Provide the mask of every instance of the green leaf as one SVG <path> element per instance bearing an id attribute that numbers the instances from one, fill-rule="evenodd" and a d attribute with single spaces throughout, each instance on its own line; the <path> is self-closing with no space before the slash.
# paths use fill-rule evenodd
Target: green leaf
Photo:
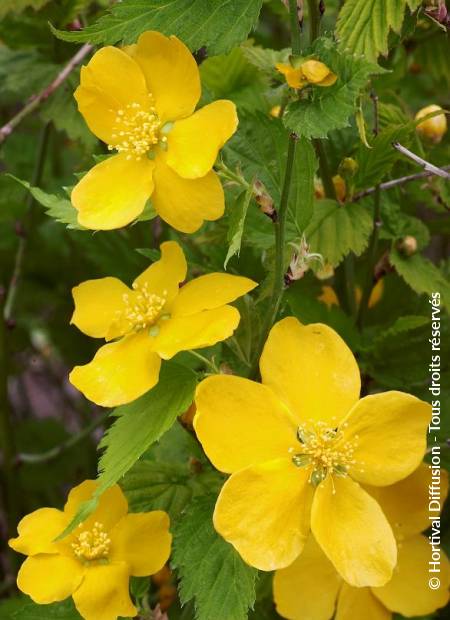
<path id="1" fill-rule="evenodd" d="M 359 166 L 354 180 L 356 188 L 366 188 L 375 185 L 380 182 L 383 178 L 392 168 L 401 156 L 397 150 L 392 147 L 392 142 L 399 141 L 407 146 L 409 142 L 408 138 L 414 130 L 413 124 L 388 126 L 381 130 L 379 134 L 370 141 L 370 149 L 363 145 L 360 146 L 355 158 Z"/>
<path id="2" fill-rule="evenodd" d="M 0 20 L 6 15 L 11 12 L 17 14 L 23 12 L 27 8 L 31 8 L 37 11 L 51 0 L 2 0 L 0 7 Z"/>
<path id="3" fill-rule="evenodd" d="M 409 257 L 402 255 L 398 250 L 393 249 L 390 254 L 390 262 L 397 272 L 413 290 L 420 294 L 430 294 L 436 291 L 440 293 L 442 302 L 449 311 L 450 309 L 450 284 L 440 269 L 429 260 L 420 254 L 415 254 Z"/>
<path id="4" fill-rule="evenodd" d="M 357 203 L 349 203 L 342 205 L 332 200 L 316 200 L 312 219 L 305 232 L 306 240 L 310 245 L 311 251 L 322 255 L 325 261 L 335 268 L 350 251 L 359 256 L 365 250 L 372 230 L 372 219 L 368 211 L 361 205 Z"/>
<path id="5" fill-rule="evenodd" d="M 262 0 L 125 0 L 112 5 L 108 12 L 93 24 L 80 31 L 69 32 L 53 29 L 56 36 L 66 41 L 79 42 L 89 41 L 94 44 L 134 43 L 142 32 L 149 30 L 157 30 L 166 35 L 176 35 L 194 51 L 206 46 L 209 55 L 225 53 L 241 42 L 245 40 L 256 22 L 262 5 Z"/>
<path id="6" fill-rule="evenodd" d="M 1 99 L 5 98 L 5 93 L 20 96 L 20 100 L 24 101 L 27 97 L 32 95 L 47 85 L 56 75 L 58 71 L 58 66 L 43 58 L 41 54 L 34 50 L 23 49 L 19 50 L 12 50 L 1 44 L 0 49 L 0 82 L 2 86 L 1 91 Z"/>
<path id="7" fill-rule="evenodd" d="M 250 45 L 245 45 L 241 47 L 242 53 L 246 59 L 260 71 L 264 74 L 271 78 L 273 78 L 276 63 L 287 63 L 291 51 L 290 49 L 276 50 Z"/>
<path id="8" fill-rule="evenodd" d="M 196 376 L 193 371 L 174 362 L 165 362 L 162 366 L 158 384 L 144 395 L 129 404 L 118 407 L 111 413 L 116 419 L 101 440 L 99 447 L 105 449 L 99 461 L 99 470 L 98 485 L 92 498 L 82 504 L 78 513 L 59 538 L 64 538 L 80 523 L 84 521 L 95 508 L 102 493 L 121 479 L 151 445 L 158 440 L 171 427 L 178 416 L 185 411 L 192 402 L 196 383 Z"/>
<path id="9" fill-rule="evenodd" d="M 237 198 L 233 205 L 229 220 L 229 227 L 227 235 L 227 239 L 229 246 L 224 264 L 224 268 L 225 270 L 229 261 L 236 254 L 239 256 L 246 215 L 253 196 L 253 189 L 252 184 L 250 184 L 246 191 L 242 192 Z"/>
<path id="10" fill-rule="evenodd" d="M 18 178 L 10 174 L 6 175 L 20 184 L 29 191 L 35 200 L 45 207 L 46 214 L 57 221 L 66 225 L 70 229 L 86 230 L 77 222 L 77 212 L 69 200 L 63 197 L 45 192 L 37 187 L 33 187 L 26 181 Z"/>
<path id="11" fill-rule="evenodd" d="M 338 77 L 335 84 L 329 87 L 313 87 L 310 98 L 303 98 L 288 104 L 283 119 L 285 126 L 299 135 L 308 138 L 325 138 L 331 130 L 344 128 L 349 125 L 349 117 L 356 111 L 356 100 L 362 88 L 366 86 L 369 75 L 384 72 L 378 65 L 369 62 L 361 57 L 356 57 L 347 53 L 338 51 L 335 45 L 330 39 L 319 38 L 308 52 L 325 63 Z"/>
<path id="12" fill-rule="evenodd" d="M 380 334 L 371 341 L 370 349 L 375 349 L 386 340 L 422 327 L 430 322 L 430 317 L 411 315 L 407 316 L 399 317 L 392 326 L 386 329 L 383 329 Z"/>
<path id="13" fill-rule="evenodd" d="M 388 50 L 388 37 L 390 29 L 400 33 L 407 4 L 412 11 L 420 4 L 422 0 L 346 0 L 339 14 L 337 25 L 337 33 L 340 40 L 340 48 L 354 53 L 363 55 L 370 61 L 375 61 L 380 53 L 385 54 Z"/>
<path id="14" fill-rule="evenodd" d="M 408 235 L 413 236 L 417 241 L 419 249 L 423 249 L 429 244 L 430 238 L 430 234 L 426 225 L 418 218 L 405 213 L 401 209 L 397 202 L 392 202 L 384 197 L 382 199 L 382 213 L 381 217 L 383 224 L 380 230 L 380 238 L 385 239 L 391 239 L 396 241 Z M 368 199 L 363 202 L 367 203 Z"/>
<path id="15" fill-rule="evenodd" d="M 255 584 L 257 571 L 246 564 L 230 544 L 220 537 L 213 527 L 212 516 L 216 499 L 213 495 L 195 500 L 175 529 L 174 535 L 173 562 L 181 577 L 180 598 L 184 605 L 195 597 L 196 620 L 246 620 L 249 607 L 253 607 L 255 599 Z"/>
<path id="16" fill-rule="evenodd" d="M 65 601 L 51 604 L 40 605 L 35 603 L 30 603 L 25 605 L 20 609 L 12 613 L 11 620 L 81 620 L 81 617 L 74 605 L 72 599 L 69 599 Z"/>
<path id="17" fill-rule="evenodd" d="M 291 211 L 292 211 L 297 225 L 299 234 L 303 232 L 312 218 L 314 205 L 314 178 L 318 167 L 318 163 L 312 143 L 308 140 L 304 138 L 300 138 L 297 144 L 295 162 L 291 187 L 290 199 Z"/>

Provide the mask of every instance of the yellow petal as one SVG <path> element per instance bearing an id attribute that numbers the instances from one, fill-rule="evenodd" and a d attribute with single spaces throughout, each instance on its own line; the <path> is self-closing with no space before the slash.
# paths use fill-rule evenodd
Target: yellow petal
<path id="1" fill-rule="evenodd" d="M 391 620 L 392 616 L 391 612 L 382 605 L 372 593 L 371 588 L 355 588 L 344 583 L 338 599 L 337 611 L 335 620 L 353 620 L 362 618 L 365 620 Z"/>
<path id="2" fill-rule="evenodd" d="M 58 545 L 53 542 L 56 537 L 64 530 L 68 523 L 67 517 L 62 511 L 52 508 L 41 508 L 25 516 L 18 524 L 18 538 L 10 539 L 8 543 L 11 548 L 20 553 L 27 555 L 32 555 L 44 553 L 58 553 Z"/>
<path id="3" fill-rule="evenodd" d="M 306 85 L 307 81 L 305 80 L 301 70 L 299 69 L 294 69 L 290 64 L 277 63 L 275 66 L 278 72 L 282 73 L 285 77 L 286 81 L 291 88 L 297 89 L 301 89 Z"/>
<path id="4" fill-rule="evenodd" d="M 256 287 L 257 283 L 245 277 L 221 273 L 211 273 L 192 280 L 182 287 L 172 307 L 172 316 L 188 316 L 202 311 L 219 307 L 232 302 Z"/>
<path id="5" fill-rule="evenodd" d="M 391 578 L 393 569 L 396 563 L 396 543 L 390 526 L 377 502 L 356 483 L 347 477 L 328 476 L 317 488 L 312 505 L 311 528 L 317 541 L 342 577 L 351 585 L 358 587 L 383 585 Z"/>
<path id="6" fill-rule="evenodd" d="M 153 190 L 152 172 L 154 167 L 154 162 L 144 157 L 139 161 L 133 158 L 128 160 L 126 154 L 120 154 L 108 158 L 95 166 L 82 178 L 74 188 L 71 195 L 72 204 L 78 212 L 78 221 L 84 227 L 97 230 L 109 230 L 125 226 L 137 218 L 142 212 Z"/>
<path id="7" fill-rule="evenodd" d="M 159 116 L 163 122 L 171 121 L 191 115 L 200 97 L 201 91 L 199 72 L 196 62 L 188 48 L 175 36 L 167 37 L 158 32 L 152 31 L 146 31 L 140 36 L 136 47 L 132 52 L 132 56 L 144 73 L 148 88 L 155 100 L 155 106 Z"/>
<path id="8" fill-rule="evenodd" d="M 130 574 L 134 576 L 145 576 L 153 574 L 159 571 L 167 561 L 170 555 L 172 537 L 169 531 L 169 518 L 166 512 L 159 511 L 145 513 L 129 514 L 120 521 L 111 532 L 112 548 L 111 561 L 122 561 L 128 565 Z"/>
<path id="9" fill-rule="evenodd" d="M 194 421 L 195 431 L 208 457 L 217 469 L 224 472 L 231 473 L 259 463 L 289 456 L 289 449 L 296 444 L 296 427 L 287 410 L 266 386 L 241 377 L 226 375 L 210 376 L 201 382 L 197 389 L 195 402 L 197 410 Z"/>
<path id="10" fill-rule="evenodd" d="M 133 286 L 141 287 L 147 285 L 148 291 L 159 296 L 165 295 L 168 305 L 177 296 L 179 289 L 179 284 L 185 280 L 187 271 L 187 263 L 181 246 L 176 241 L 168 241 L 161 244 L 160 248 L 161 252 L 161 258 L 148 267 L 142 274 L 135 279 Z"/>
<path id="11" fill-rule="evenodd" d="M 274 598 L 277 610 L 281 616 L 290 620 L 329 620 L 333 617 L 337 595 L 341 584 L 341 580 L 333 566 L 322 551 L 312 535 L 310 535 L 301 554 L 290 566 L 276 571 L 273 582 Z M 352 620 L 360 617 L 355 615 Z"/>
<path id="12" fill-rule="evenodd" d="M 78 611 L 84 620 L 117 620 L 118 616 L 125 617 L 135 617 L 137 611 L 130 598 L 129 591 L 129 577 L 128 566 L 124 563 L 88 566 L 83 582 L 73 595 L 73 600 Z"/>
<path id="13" fill-rule="evenodd" d="M 320 82 L 316 83 L 317 86 L 326 87 L 333 85 L 337 80 L 337 75 L 331 72 L 329 72 L 327 76 L 322 80 Z"/>
<path id="14" fill-rule="evenodd" d="M 337 333 L 328 326 L 321 324 L 311 324 L 304 327 L 296 318 L 288 317 L 275 324 L 270 333 L 261 356 L 260 365 L 262 381 L 271 388 L 296 416 L 299 422 L 311 421 L 321 421 L 337 426 L 358 399 L 360 390 L 360 377 L 358 367 L 351 351 Z"/>
<path id="15" fill-rule="evenodd" d="M 442 469 L 433 481 L 430 465 L 422 463 L 410 476 L 390 486 L 380 487 L 365 487 L 368 491 L 378 502 L 391 525 L 397 540 L 402 540 L 425 530 L 430 526 L 429 515 L 439 516 L 439 510 L 443 505 L 448 492 L 448 473 Z M 432 485 L 439 494 L 439 499 L 431 505 L 433 512 L 429 509 L 429 489 Z"/>
<path id="16" fill-rule="evenodd" d="M 443 550 L 438 551 L 436 558 L 440 555 L 439 573 L 429 573 L 429 562 L 433 561 L 432 556 L 432 548 L 428 539 L 424 536 L 417 535 L 402 542 L 399 546 L 398 563 L 391 581 L 382 588 L 374 588 L 373 593 L 387 608 L 404 616 L 425 616 L 446 605 L 449 599 L 448 587 L 450 576 L 449 562 Z M 430 587 L 429 582 L 432 577 L 438 577 L 441 586 L 434 590 Z"/>
<path id="17" fill-rule="evenodd" d="M 330 73 L 329 68 L 323 63 L 319 61 L 313 60 L 309 60 L 301 64 L 301 71 L 306 79 L 310 82 L 316 84 L 321 83 Z"/>
<path id="18" fill-rule="evenodd" d="M 83 366 L 76 366 L 69 375 L 70 382 L 90 400 L 104 407 L 113 407 L 131 402 L 152 388 L 158 381 L 161 361 L 152 348 L 152 340 L 147 331 L 142 331 L 125 337 L 118 341 L 104 345 L 97 352 L 92 361 Z"/>
<path id="19" fill-rule="evenodd" d="M 96 522 L 100 522 L 104 527 L 108 531 L 126 515 L 128 511 L 128 503 L 120 487 L 116 484 L 105 491 L 100 497 L 98 505 L 96 509 L 92 514 L 83 524 L 83 529 L 89 529 Z M 70 521 L 76 514 L 81 504 L 91 498 L 97 488 L 98 484 L 95 480 L 87 480 L 82 483 L 71 490 L 64 508 L 64 512 Z"/>
<path id="20" fill-rule="evenodd" d="M 184 179 L 171 169 L 166 163 L 166 154 L 160 152 L 155 160 L 154 181 L 155 187 L 152 197 L 153 206 L 163 220 L 177 230 L 187 233 L 192 233 L 198 230 L 205 220 L 217 220 L 224 214 L 224 196 L 223 189 L 217 174 L 213 171 L 208 172 L 204 177 L 197 179 Z"/>
<path id="21" fill-rule="evenodd" d="M 216 530 L 229 542 L 233 545 L 247 563 L 259 569 L 268 571 L 286 567 L 296 559 L 303 549 L 309 530 L 309 522 L 312 488 L 308 482 L 309 472 L 305 469 L 297 468 L 286 458 L 250 467 L 233 474 L 224 485 L 217 501 L 213 518 Z"/>
<path id="22" fill-rule="evenodd" d="M 83 565 L 76 560 L 68 556 L 39 554 L 34 556 L 27 558 L 20 568 L 17 579 L 17 585 L 20 591 L 30 596 L 35 603 L 42 604 L 47 604 L 63 600 L 72 595 L 79 585 L 83 576 Z"/>
<path id="23" fill-rule="evenodd" d="M 153 350 L 164 359 L 171 359 L 177 352 L 211 346 L 230 337 L 239 324 L 240 314 L 236 308 L 227 305 L 188 316 L 179 316 L 158 322 L 159 333 L 152 341 Z"/>
<path id="24" fill-rule="evenodd" d="M 419 465 L 425 453 L 427 427 L 431 418 L 431 406 L 411 395 L 395 391 L 366 396 L 358 402 L 349 413 L 343 425 L 344 440 L 355 444 L 354 456 L 355 464 L 349 468 L 350 475 L 360 482 L 376 486 L 383 486 L 395 483 L 413 472 Z"/>
<path id="25" fill-rule="evenodd" d="M 75 309 L 70 323 L 76 325 L 81 331 L 89 336 L 96 338 L 104 338 L 108 332 L 110 325 L 116 320 L 117 316 L 125 307 L 124 296 L 131 293 L 130 289 L 118 279 L 113 277 L 107 277 L 85 281 L 72 289 L 72 293 L 75 305 Z"/>
<path id="26" fill-rule="evenodd" d="M 218 100 L 202 108 L 188 118 L 176 122 L 168 135 L 168 145 L 167 164 L 183 178 L 193 179 L 202 177 L 210 171 L 217 157 L 218 152 L 235 132 L 238 124 L 238 119 L 235 104 L 227 100 Z"/>
<path id="27" fill-rule="evenodd" d="M 115 140 L 113 136 L 118 111 L 125 108 L 127 104 L 138 103 L 144 110 L 148 110 L 151 104 L 148 94 L 144 76 L 140 68 L 132 58 L 118 48 L 107 46 L 97 51 L 87 65 L 81 68 L 80 85 L 74 94 L 79 109 L 91 131 L 99 138 L 109 144 L 114 144 Z"/>

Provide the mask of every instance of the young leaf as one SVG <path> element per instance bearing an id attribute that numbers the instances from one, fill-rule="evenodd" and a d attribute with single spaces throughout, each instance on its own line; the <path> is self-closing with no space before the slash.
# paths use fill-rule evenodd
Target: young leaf
<path id="1" fill-rule="evenodd" d="M 391 28 L 399 34 L 402 26 L 406 5 L 413 11 L 420 4 L 422 0 L 346 0 L 343 5 L 337 21 L 337 31 L 340 41 L 340 48 L 358 54 L 362 54 L 370 61 L 375 61 L 380 53 L 385 54 L 388 49 L 388 36 Z"/>
<path id="2" fill-rule="evenodd" d="M 220 537 L 213 527 L 212 516 L 216 498 L 212 496 L 205 496 L 194 501 L 175 529 L 174 536 L 173 563 L 181 576 L 180 593 L 181 602 L 185 604 L 195 597 L 196 620 L 246 620 L 249 607 L 253 607 L 255 599 L 255 583 L 257 571 L 246 564 L 230 544 Z"/>
<path id="3" fill-rule="evenodd" d="M 57 221 L 66 225 L 70 229 L 86 230 L 77 222 L 77 212 L 68 199 L 63 197 L 48 193 L 37 187 L 33 187 L 26 181 L 18 178 L 10 174 L 6 175 L 20 184 L 29 191 L 35 200 L 45 207 L 47 215 Z"/>
<path id="4" fill-rule="evenodd" d="M 125 44 L 134 43 L 141 33 L 148 30 L 156 30 L 168 35 L 176 35 L 194 51 L 206 46 L 209 55 L 226 53 L 236 45 L 245 40 L 256 22 L 262 5 L 262 0 L 124 0 L 119 3 L 113 4 L 107 13 L 96 22 L 81 31 L 73 32 L 53 30 L 56 36 L 66 41 L 79 42 L 89 41 L 94 44 L 113 44 L 120 41 Z"/>
<path id="5" fill-rule="evenodd" d="M 356 110 L 356 99 L 362 88 L 366 85 L 370 75 L 383 72 L 383 69 L 361 57 L 356 57 L 350 54 L 338 51 L 334 43 L 329 39 L 321 38 L 316 41 L 310 51 L 312 55 L 327 65 L 337 76 L 337 80 L 334 85 L 327 87 L 314 87 L 311 99 L 299 99 L 288 104 L 283 119 L 287 128 L 293 131 L 299 136 L 303 136 L 307 138 L 325 138 L 331 130 L 340 129 L 349 125 L 349 118 Z"/>
<path id="6" fill-rule="evenodd" d="M 251 183 L 248 188 L 238 196 L 232 208 L 229 220 L 229 228 L 227 238 L 229 245 L 228 251 L 224 263 L 224 268 L 225 270 L 229 261 L 236 254 L 239 256 L 246 215 L 253 195 L 253 188 Z"/>
<path id="7" fill-rule="evenodd" d="M 74 605 L 72 599 L 65 600 L 66 601 L 43 605 L 38 604 L 31 602 L 26 604 L 20 609 L 12 613 L 11 620 L 81 620 L 81 617 Z"/>
<path id="8" fill-rule="evenodd" d="M 439 292 L 441 296 L 441 302 L 450 311 L 450 285 L 443 273 L 431 261 L 419 254 L 407 257 L 402 255 L 398 250 L 393 249 L 390 254 L 390 262 L 397 272 L 413 290 L 420 294 L 430 294 L 434 292 Z"/>
<path id="9" fill-rule="evenodd" d="M 157 441 L 172 425 L 178 416 L 185 411 L 192 402 L 196 383 L 196 375 L 192 370 L 173 362 L 165 362 L 162 367 L 158 384 L 145 394 L 133 402 L 116 408 L 112 413 L 116 420 L 102 438 L 99 447 L 105 449 L 99 461 L 99 470 L 98 485 L 92 498 L 81 504 L 78 512 L 70 524 L 58 538 L 61 539 L 68 535 L 79 523 L 83 522 L 96 507 L 99 498 L 104 491 L 119 481 L 153 443 Z"/>
<path id="10" fill-rule="evenodd" d="M 305 232 L 306 240 L 310 245 L 311 251 L 322 255 L 325 261 L 336 267 L 349 252 L 359 255 L 363 252 L 367 245 L 372 228 L 372 219 L 368 210 L 358 203 L 350 203 L 343 205 L 331 200 L 326 199 L 316 201 L 312 219 Z"/>

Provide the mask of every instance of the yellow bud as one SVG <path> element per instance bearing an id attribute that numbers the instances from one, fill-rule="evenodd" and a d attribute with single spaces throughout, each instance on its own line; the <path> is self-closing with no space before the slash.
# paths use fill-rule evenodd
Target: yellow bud
<path id="1" fill-rule="evenodd" d="M 319 199 L 323 199 L 325 196 L 323 184 L 321 180 L 316 178 L 314 181 L 314 188 L 315 198 Z"/>
<path id="2" fill-rule="evenodd" d="M 270 111 L 270 115 L 275 118 L 276 118 L 280 117 L 281 111 L 281 107 L 280 105 L 276 105 L 272 107 Z"/>
<path id="3" fill-rule="evenodd" d="M 358 165 L 357 161 L 350 157 L 346 157 L 340 162 L 338 169 L 339 174 L 344 178 L 350 179 L 355 175 L 358 169 Z"/>
<path id="4" fill-rule="evenodd" d="M 345 201 L 346 193 L 346 184 L 344 179 L 339 174 L 334 176 L 333 176 L 332 180 L 335 189 L 336 197 L 339 202 L 343 202 Z"/>
<path id="5" fill-rule="evenodd" d="M 447 130 L 447 120 L 445 114 L 443 113 L 427 119 L 417 125 L 416 130 L 421 136 L 430 140 L 435 143 L 439 143 Z M 415 119 L 417 120 L 422 118 L 433 112 L 436 112 L 442 110 L 442 108 L 434 104 L 423 108 L 416 114 Z"/>
<path id="6" fill-rule="evenodd" d="M 316 270 L 315 274 L 318 279 L 321 280 L 326 280 L 334 276 L 334 270 L 333 266 L 329 263 L 325 263 L 320 269 Z"/>
<path id="7" fill-rule="evenodd" d="M 411 256 L 417 252 L 418 244 L 416 238 L 412 236 L 407 235 L 397 243 L 397 248 L 400 252 L 406 256 Z"/>
<path id="8" fill-rule="evenodd" d="M 308 60 L 301 65 L 301 71 L 308 82 L 320 86 L 331 86 L 336 81 L 337 77 L 324 63 L 316 60 Z"/>
<path id="9" fill-rule="evenodd" d="M 286 81 L 290 87 L 296 89 L 300 89 L 304 87 L 307 83 L 303 76 L 301 69 L 297 69 L 293 67 L 289 64 L 277 63 L 275 66 L 278 72 L 282 73 L 285 77 Z"/>

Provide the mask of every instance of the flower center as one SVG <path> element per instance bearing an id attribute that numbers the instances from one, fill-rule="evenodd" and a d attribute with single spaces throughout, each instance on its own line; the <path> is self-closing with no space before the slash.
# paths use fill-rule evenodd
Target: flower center
<path id="1" fill-rule="evenodd" d="M 133 287 L 136 290 L 130 294 L 124 294 L 123 299 L 125 303 L 125 308 L 120 317 L 126 320 L 130 325 L 130 331 L 138 332 L 155 324 L 167 300 L 167 290 L 163 291 L 162 296 L 149 292 L 147 282 L 141 286 L 134 284 Z"/>
<path id="2" fill-rule="evenodd" d="M 151 104 L 148 111 L 143 109 L 140 103 L 135 102 L 126 105 L 126 107 L 118 110 L 115 119 L 112 137 L 115 143 L 108 145 L 108 150 L 112 150 L 116 149 L 119 153 L 126 153 L 128 160 L 135 159 L 138 161 L 158 144 L 165 145 L 167 138 L 166 136 L 160 136 L 160 128 L 161 124 L 154 105 L 153 97 L 149 94 Z"/>
<path id="3" fill-rule="evenodd" d="M 105 559 L 108 557 L 111 541 L 107 533 L 105 532 L 103 524 L 99 522 L 95 522 L 93 528 L 89 530 L 85 530 L 79 534 L 72 546 L 74 552 L 78 559 L 87 561 L 91 561 Z"/>
<path id="4" fill-rule="evenodd" d="M 346 477 L 349 467 L 355 465 L 354 453 L 357 442 L 343 441 L 342 429 L 332 428 L 323 422 L 314 422 L 308 425 L 301 425 L 297 431 L 297 438 L 301 445 L 300 451 L 292 456 L 293 463 L 299 467 L 311 467 L 311 473 L 309 481 L 313 486 L 317 486 L 330 474 Z"/>

